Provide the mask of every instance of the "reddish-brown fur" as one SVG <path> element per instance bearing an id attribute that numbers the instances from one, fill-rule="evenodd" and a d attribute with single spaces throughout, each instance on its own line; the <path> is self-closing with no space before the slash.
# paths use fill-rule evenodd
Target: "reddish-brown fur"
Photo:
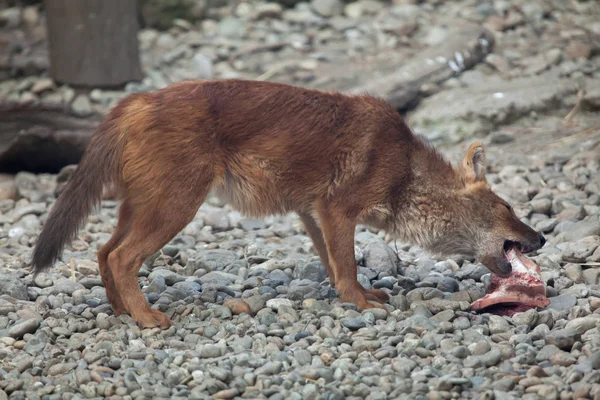
<path id="1" fill-rule="evenodd" d="M 101 196 L 103 186 L 112 184 L 122 202 L 118 224 L 112 237 L 98 252 L 100 272 L 110 302 L 116 314 L 127 312 L 143 327 L 171 325 L 168 316 L 150 308 L 138 285 L 137 273 L 144 260 L 167 243 L 191 221 L 211 188 L 217 190 L 233 207 L 250 216 L 297 212 L 341 298 L 363 308 L 382 307 L 369 301 L 384 302 L 389 298 L 383 290 L 366 290 L 358 283 L 354 252 L 354 233 L 357 222 L 372 225 L 440 255 L 461 254 L 479 258 L 495 272 L 507 274 L 502 247 L 507 239 L 534 250 L 540 246 L 540 237 L 509 210 L 507 204 L 493 193 L 485 181 L 485 159 L 482 144 L 472 145 L 459 169 L 454 169 L 436 152 L 412 133 L 399 114 L 388 103 L 370 96 L 349 96 L 272 83 L 234 80 L 182 82 L 155 92 L 131 95 L 110 111 L 90 144 L 74 176 L 57 201 L 40 236 L 31 262 L 36 273 L 52 264 Z"/>

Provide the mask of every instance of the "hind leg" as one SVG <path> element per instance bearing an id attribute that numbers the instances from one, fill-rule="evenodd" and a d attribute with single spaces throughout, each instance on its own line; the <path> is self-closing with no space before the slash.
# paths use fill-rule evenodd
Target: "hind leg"
<path id="1" fill-rule="evenodd" d="M 187 197 L 185 192 L 173 193 L 177 197 L 169 196 L 161 196 L 161 201 L 148 201 L 134 206 L 130 226 L 126 235 L 117 248 L 111 251 L 108 257 L 108 264 L 114 278 L 115 285 L 126 310 L 141 327 L 148 328 L 159 326 L 164 329 L 170 326 L 171 322 L 167 315 L 157 310 L 152 309 L 142 293 L 138 280 L 138 272 L 144 260 L 159 250 L 166 244 L 193 219 L 198 208 L 204 200 L 206 193 Z"/>
<path id="2" fill-rule="evenodd" d="M 116 228 L 111 237 L 97 253 L 100 275 L 105 288 L 108 300 L 112 307 L 114 314 L 118 316 L 126 312 L 124 304 L 116 288 L 114 278 L 108 264 L 108 256 L 111 251 L 118 247 L 128 231 L 131 220 L 132 212 L 131 208 L 127 201 L 124 201 L 120 207 L 119 212 L 119 216 Z"/>

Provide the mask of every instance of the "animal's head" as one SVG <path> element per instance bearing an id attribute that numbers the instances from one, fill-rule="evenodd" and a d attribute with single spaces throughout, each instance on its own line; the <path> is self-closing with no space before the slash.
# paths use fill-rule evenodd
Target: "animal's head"
<path id="1" fill-rule="evenodd" d="M 459 239 L 467 242 L 465 247 L 471 255 L 495 273 L 501 276 L 505 276 L 511 273 L 511 266 L 505 252 L 512 246 L 516 246 L 521 252 L 526 253 L 540 249 L 545 243 L 545 238 L 519 219 L 508 202 L 501 198 L 492 191 L 485 177 L 486 167 L 485 151 L 481 143 L 476 142 L 469 147 L 463 160 L 459 165 L 457 170 L 461 184 L 459 189 L 454 192 L 453 200 L 456 204 L 456 212 L 460 221 L 454 228 L 460 231 Z"/>

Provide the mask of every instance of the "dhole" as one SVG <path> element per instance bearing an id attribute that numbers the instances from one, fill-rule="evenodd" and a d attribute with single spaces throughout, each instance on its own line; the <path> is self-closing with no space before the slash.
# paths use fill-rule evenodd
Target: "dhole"
<path id="1" fill-rule="evenodd" d="M 151 308 L 138 285 L 137 273 L 144 260 L 167 244 L 193 217 L 211 189 L 217 190 L 234 208 L 251 217 L 297 212 L 341 299 L 364 309 L 378 307 L 389 298 L 383 290 L 366 290 L 358 283 L 354 252 L 354 233 L 357 222 L 383 230 L 408 243 L 416 244 L 438 256 L 460 255 L 477 259 L 492 271 L 505 277 L 512 269 L 505 256 L 505 247 L 515 244 L 526 252 L 541 248 L 545 239 L 518 219 L 507 202 L 493 194 L 485 179 L 485 151 L 480 143 L 471 144 L 461 164 L 455 170 L 435 150 L 412 133 L 397 111 L 384 101 L 367 95 L 349 96 L 266 82 L 234 80 L 184 81 L 154 92 L 129 95 L 110 111 L 91 140 L 77 170 L 52 209 L 40 235 L 31 262 L 35 275 L 55 262 L 67 242 L 73 239 L 81 223 L 100 200 L 104 185 L 112 185 L 122 202 L 116 231 L 98 253 L 99 270 L 112 308 L 117 315 L 127 311 L 141 327 L 168 327 L 171 322 L 165 314 Z"/>

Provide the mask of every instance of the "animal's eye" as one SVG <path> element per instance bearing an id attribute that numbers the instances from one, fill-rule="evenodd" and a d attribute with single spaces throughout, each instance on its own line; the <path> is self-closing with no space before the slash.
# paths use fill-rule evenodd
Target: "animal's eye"
<path id="1" fill-rule="evenodd" d="M 505 208 L 510 211 L 512 210 L 512 207 L 508 204 L 504 204 Z"/>

